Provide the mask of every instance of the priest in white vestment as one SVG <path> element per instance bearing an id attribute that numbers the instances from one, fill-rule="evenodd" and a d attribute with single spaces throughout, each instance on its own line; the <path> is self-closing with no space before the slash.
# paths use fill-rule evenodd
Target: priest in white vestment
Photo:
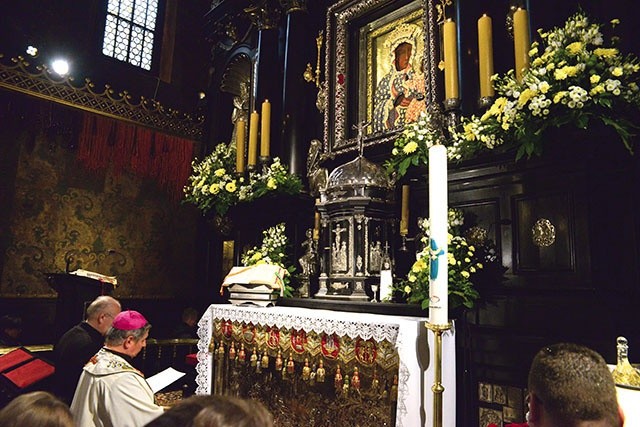
<path id="1" fill-rule="evenodd" d="M 146 341 L 151 326 L 141 314 L 135 311 L 123 311 L 115 317 L 112 325 L 105 337 L 105 345 L 85 366 L 79 380 L 71 406 L 71 411 L 78 427 L 136 427 L 143 426 L 163 413 L 163 408 L 154 403 L 154 396 L 142 373 L 132 366 L 131 361 L 146 345 Z"/>

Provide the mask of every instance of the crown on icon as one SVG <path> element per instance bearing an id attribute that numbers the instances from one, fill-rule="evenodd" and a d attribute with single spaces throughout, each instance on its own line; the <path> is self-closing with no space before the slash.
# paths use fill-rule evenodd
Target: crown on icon
<path id="1" fill-rule="evenodd" d="M 421 32 L 421 28 L 418 25 L 405 23 L 400 25 L 392 31 L 385 41 L 383 47 L 388 51 L 391 58 L 395 58 L 395 49 L 402 43 L 408 43 L 412 45 L 413 49 L 413 54 L 417 55 L 416 49 L 417 45 L 417 40 Z"/>

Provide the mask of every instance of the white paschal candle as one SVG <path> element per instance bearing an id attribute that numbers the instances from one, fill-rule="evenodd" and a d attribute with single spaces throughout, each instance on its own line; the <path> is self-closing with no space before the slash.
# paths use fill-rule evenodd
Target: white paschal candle
<path id="1" fill-rule="evenodd" d="M 429 319 L 432 324 L 441 325 L 448 323 L 448 209 L 447 155 L 446 147 L 442 145 L 436 145 L 429 148 L 429 193 L 430 245 L 432 252 L 430 268 L 430 279 L 429 296 L 430 300 L 429 311 Z"/>

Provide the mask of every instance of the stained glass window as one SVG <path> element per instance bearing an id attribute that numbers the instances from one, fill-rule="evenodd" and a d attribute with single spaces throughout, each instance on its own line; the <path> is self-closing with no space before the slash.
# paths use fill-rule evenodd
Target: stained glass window
<path id="1" fill-rule="evenodd" d="M 152 65 L 155 26 L 158 12 L 158 0 L 108 0 L 105 28 L 102 51 L 104 55 L 109 56 L 121 61 L 126 62 L 146 70 L 150 70 Z"/>

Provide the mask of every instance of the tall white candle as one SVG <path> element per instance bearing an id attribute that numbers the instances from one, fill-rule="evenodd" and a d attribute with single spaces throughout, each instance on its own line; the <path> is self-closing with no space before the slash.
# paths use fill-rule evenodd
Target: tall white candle
<path id="1" fill-rule="evenodd" d="M 448 221 L 447 153 L 446 147 L 442 145 L 436 145 L 429 148 L 429 193 L 430 245 L 432 253 L 430 268 L 430 279 L 429 296 L 430 300 L 429 311 L 429 319 L 432 324 L 443 325 L 448 322 Z"/>

